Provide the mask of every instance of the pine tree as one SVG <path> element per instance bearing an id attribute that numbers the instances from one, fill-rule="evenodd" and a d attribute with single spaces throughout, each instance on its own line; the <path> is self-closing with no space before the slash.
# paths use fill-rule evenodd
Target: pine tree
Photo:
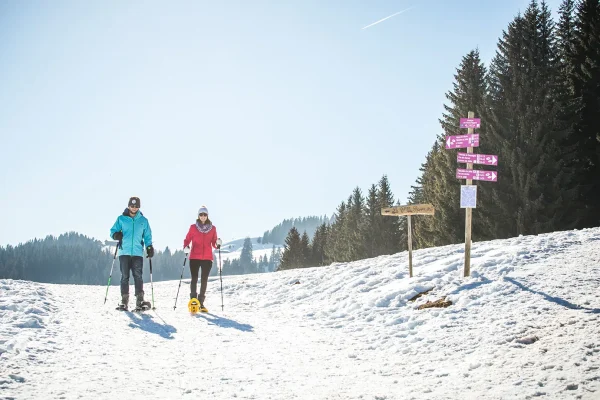
<path id="1" fill-rule="evenodd" d="M 344 261 L 341 256 L 343 243 L 345 239 L 344 235 L 343 226 L 344 226 L 347 213 L 346 203 L 342 202 L 338 207 L 334 215 L 334 221 L 331 226 L 328 243 L 324 247 L 326 257 L 333 262 L 339 262 Z"/>
<path id="2" fill-rule="evenodd" d="M 377 195 L 377 186 L 373 183 L 368 192 L 366 201 L 365 218 L 365 228 L 364 233 L 365 255 L 368 257 L 375 257 L 377 254 L 377 244 L 378 234 L 383 217 L 380 210 Z"/>
<path id="3" fill-rule="evenodd" d="M 486 70 L 481 61 L 478 50 L 471 50 L 462 60 L 456 72 L 452 90 L 445 95 L 450 103 L 444 105 L 445 111 L 440 121 L 444 134 L 438 136 L 421 169 L 421 175 L 417 182 L 418 186 L 414 188 L 410 198 L 410 203 L 431 203 L 436 211 L 435 216 L 420 216 L 414 219 L 415 247 L 418 248 L 458 243 L 464 240 L 464 212 L 460 207 L 460 196 L 461 182 L 456 177 L 456 169 L 460 166 L 457 162 L 457 150 L 445 150 L 446 136 L 463 135 L 467 132 L 460 128 L 460 118 L 467 117 L 469 111 L 473 111 L 478 118 L 484 111 L 487 88 L 485 81 Z M 473 237 L 482 236 L 476 224 L 484 224 L 485 219 L 478 214 L 474 221 Z M 478 186 L 480 192 L 477 196 L 481 199 L 481 186 Z M 485 134 L 481 140 L 485 142 Z"/>
<path id="4" fill-rule="evenodd" d="M 253 251 L 252 242 L 250 238 L 246 237 L 244 241 L 240 256 L 240 263 L 243 273 L 252 273 L 256 272 L 253 263 Z"/>
<path id="5" fill-rule="evenodd" d="M 325 247 L 327 246 L 328 234 L 328 227 L 326 223 L 323 223 L 317 230 L 314 235 L 311 248 L 312 252 L 311 258 L 313 266 L 319 266 L 326 265 L 327 259 L 325 253 Z"/>
<path id="6" fill-rule="evenodd" d="M 409 194 L 409 204 L 426 204 L 435 202 L 433 193 L 435 192 L 437 181 L 437 171 L 434 167 L 433 161 L 434 157 L 442 157 L 438 155 L 440 151 L 438 142 L 436 141 L 432 149 L 427 154 L 425 163 L 423 163 L 420 169 L 421 173 L 416 182 L 416 186 L 412 186 L 412 190 Z M 439 218 L 443 210 L 441 207 L 436 210 L 436 216 L 420 216 L 412 221 L 412 227 L 413 245 L 415 249 L 431 247 L 442 241 L 439 239 L 443 236 L 436 229 L 436 224 L 433 218 Z"/>
<path id="7" fill-rule="evenodd" d="M 556 31 L 557 43 L 557 60 L 559 64 L 559 71 L 561 78 L 566 84 L 572 99 L 574 99 L 574 70 L 575 66 L 574 62 L 575 36 L 576 32 L 574 15 L 575 5 L 575 0 L 564 0 L 559 8 L 559 20 Z"/>
<path id="8" fill-rule="evenodd" d="M 300 234 L 296 228 L 292 227 L 289 232 L 285 242 L 284 250 L 281 258 L 281 262 L 277 270 L 284 270 L 302 267 L 302 264 L 304 260 L 304 256 L 302 247 Z"/>
<path id="9" fill-rule="evenodd" d="M 277 251 L 275 255 L 275 260 L 274 258 L 273 264 L 275 267 L 274 271 L 275 270 L 278 270 L 279 266 L 280 266 L 283 255 L 283 252 L 281 247 L 277 248 Z"/>
<path id="10" fill-rule="evenodd" d="M 348 213 L 346 228 L 346 234 L 348 238 L 348 257 L 349 261 L 353 261 L 366 258 L 365 238 L 366 224 L 364 198 L 363 198 L 361 189 L 357 186 L 353 192 L 351 198 L 349 201 L 350 207 Z"/>
<path id="11" fill-rule="evenodd" d="M 401 240 L 400 225 L 398 219 L 389 217 L 383 218 L 382 216 L 376 244 L 377 250 L 376 255 L 393 254 L 401 250 L 400 244 Z M 384 208 L 393 207 L 395 204 L 394 197 L 392 192 L 386 174 L 380 180 L 378 184 L 377 201 L 380 210 Z"/>
<path id="12" fill-rule="evenodd" d="M 271 254 L 269 260 L 269 272 L 275 271 L 276 268 L 275 261 L 276 248 L 275 245 L 273 245 Z"/>
<path id="13" fill-rule="evenodd" d="M 312 251 L 310 243 L 310 239 L 306 231 L 304 231 L 302 236 L 301 237 L 301 244 L 302 254 L 303 258 L 301 264 L 302 267 L 309 267 L 313 266 L 311 262 L 312 259 L 311 254 L 312 256 Z"/>
<path id="14" fill-rule="evenodd" d="M 350 197 L 338 207 L 338 212 L 333 227 L 334 236 L 333 234 L 334 241 L 331 243 L 333 246 L 331 254 L 333 259 L 338 262 L 346 262 L 351 261 L 350 254 L 349 220 L 350 216 L 349 216 L 352 205 L 352 196 L 348 196 Z"/>
<path id="15" fill-rule="evenodd" d="M 485 101 L 487 94 L 486 76 L 487 72 L 480 58 L 479 51 L 476 49 L 469 52 L 463 59 L 455 77 L 454 90 L 448 93 L 446 97 L 450 101 L 451 105 L 445 105 L 446 112 L 440 122 L 446 135 L 458 135 L 468 133 L 460 127 L 460 117 L 467 117 L 469 111 L 473 111 L 476 117 L 481 117 L 485 112 Z M 445 140 L 439 142 L 439 154 L 443 161 L 441 167 L 446 172 L 438 171 L 443 174 L 444 178 L 441 182 L 443 195 L 448 197 L 448 201 L 444 202 L 439 197 L 435 204 L 437 212 L 439 207 L 440 215 L 446 215 L 445 222 L 436 215 L 435 221 L 441 221 L 436 228 L 447 233 L 435 245 L 464 242 L 465 212 L 460 207 L 460 195 L 461 185 L 466 183 L 456 179 L 456 167 L 465 168 L 465 164 L 457 164 L 457 150 L 445 150 Z M 477 186 L 478 207 L 474 211 L 472 234 L 473 240 L 486 240 L 494 236 L 489 229 L 489 221 L 487 212 L 493 205 L 490 201 L 491 195 L 489 190 L 492 183 L 481 182 Z M 481 139 L 481 145 L 477 152 L 491 154 L 495 154 L 495 148 L 489 146 L 485 129 L 477 129 Z M 485 118 L 482 122 L 482 128 L 485 128 Z M 496 169 L 493 167 L 485 167 L 485 169 Z M 458 151 L 465 152 L 466 148 Z"/>

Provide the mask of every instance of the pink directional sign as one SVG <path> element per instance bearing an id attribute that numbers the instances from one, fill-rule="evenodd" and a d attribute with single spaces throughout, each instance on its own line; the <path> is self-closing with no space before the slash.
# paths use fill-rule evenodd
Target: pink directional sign
<path id="1" fill-rule="evenodd" d="M 460 128 L 480 128 L 480 118 L 460 118 Z"/>
<path id="2" fill-rule="evenodd" d="M 471 147 L 479 147 L 479 134 L 466 134 L 468 135 L 448 136 L 446 138 L 446 149 L 464 148 Z"/>
<path id="3" fill-rule="evenodd" d="M 498 162 L 498 156 L 496 155 L 477 154 L 469 153 L 461 153 L 460 151 L 457 155 L 457 162 L 462 163 L 471 163 L 476 164 L 491 165 L 495 166 Z"/>
<path id="4" fill-rule="evenodd" d="M 488 181 L 497 182 L 497 172 L 493 171 L 478 170 L 460 169 L 456 169 L 456 179 L 466 179 L 475 180 Z"/>

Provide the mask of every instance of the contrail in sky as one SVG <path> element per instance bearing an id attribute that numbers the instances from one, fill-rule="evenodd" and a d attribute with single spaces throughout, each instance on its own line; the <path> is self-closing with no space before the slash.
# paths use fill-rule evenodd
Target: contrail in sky
<path id="1" fill-rule="evenodd" d="M 377 21 L 362 28 L 362 30 L 366 29 L 377 24 L 395 16 L 403 13 L 413 8 L 414 8 L 414 6 L 395 13 L 382 19 Z"/>

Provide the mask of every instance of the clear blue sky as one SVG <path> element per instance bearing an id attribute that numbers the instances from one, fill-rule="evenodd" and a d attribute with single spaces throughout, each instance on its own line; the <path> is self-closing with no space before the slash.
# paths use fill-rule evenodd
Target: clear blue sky
<path id="1" fill-rule="evenodd" d="M 357 185 L 365 192 L 386 173 L 397 198 L 404 202 L 440 127 L 438 122 L 459 61 L 469 51 L 478 47 L 485 62 L 493 57 L 498 38 L 517 13 L 525 10 L 528 0 L 419 0 L 175 1 L 8 1 L 0 2 L 0 246 L 73 231 L 105 241 L 110 228 L 132 194 L 141 197 L 142 209 L 152 225 L 156 248 L 179 247 L 201 204 L 206 204 L 223 240 L 261 234 L 286 218 L 332 213 Z M 415 7 L 366 29 L 361 28 L 408 7 Z M 555 12 L 560 0 L 547 2 Z"/>

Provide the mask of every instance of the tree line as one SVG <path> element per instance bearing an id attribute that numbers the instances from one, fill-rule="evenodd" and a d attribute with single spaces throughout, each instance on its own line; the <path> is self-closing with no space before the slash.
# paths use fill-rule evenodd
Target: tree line
<path id="1" fill-rule="evenodd" d="M 406 249 L 407 245 L 406 231 L 403 220 L 393 217 L 381 216 L 381 209 L 397 205 L 390 187 L 388 178 L 384 174 L 377 184 L 372 184 L 365 197 L 360 188 L 356 187 L 346 200 L 342 201 L 337 208 L 331 224 L 323 223 L 315 232 L 311 240 L 306 230 L 301 234 L 296 227 L 291 228 L 286 238 L 284 249 L 278 270 L 328 265 L 334 262 L 345 262 L 374 257 L 385 254 L 392 254 Z"/>
<path id="2" fill-rule="evenodd" d="M 111 242 L 103 242 L 75 232 L 71 232 L 56 236 L 50 235 L 43 239 L 36 239 L 14 246 L 0 247 L 0 279 L 12 279 L 27 280 L 46 283 L 107 285 L 116 248 Z M 183 277 L 189 279 L 189 260 L 183 265 L 186 256 L 182 250 L 172 252 L 167 246 L 164 251 L 156 251 L 152 261 L 152 281 L 179 280 L 183 273 Z M 276 267 L 271 263 L 278 263 L 280 252 L 274 251 L 274 255 L 268 260 L 253 261 L 251 244 L 242 255 L 245 264 L 248 257 L 252 260 L 252 268 L 236 268 L 236 265 L 223 260 L 223 275 L 242 274 L 263 271 L 268 266 L 272 271 Z M 112 285 L 119 285 L 120 271 L 118 256 L 114 263 Z M 150 282 L 149 259 L 144 257 L 144 282 Z M 215 252 L 210 276 L 218 275 L 218 258 Z"/>

